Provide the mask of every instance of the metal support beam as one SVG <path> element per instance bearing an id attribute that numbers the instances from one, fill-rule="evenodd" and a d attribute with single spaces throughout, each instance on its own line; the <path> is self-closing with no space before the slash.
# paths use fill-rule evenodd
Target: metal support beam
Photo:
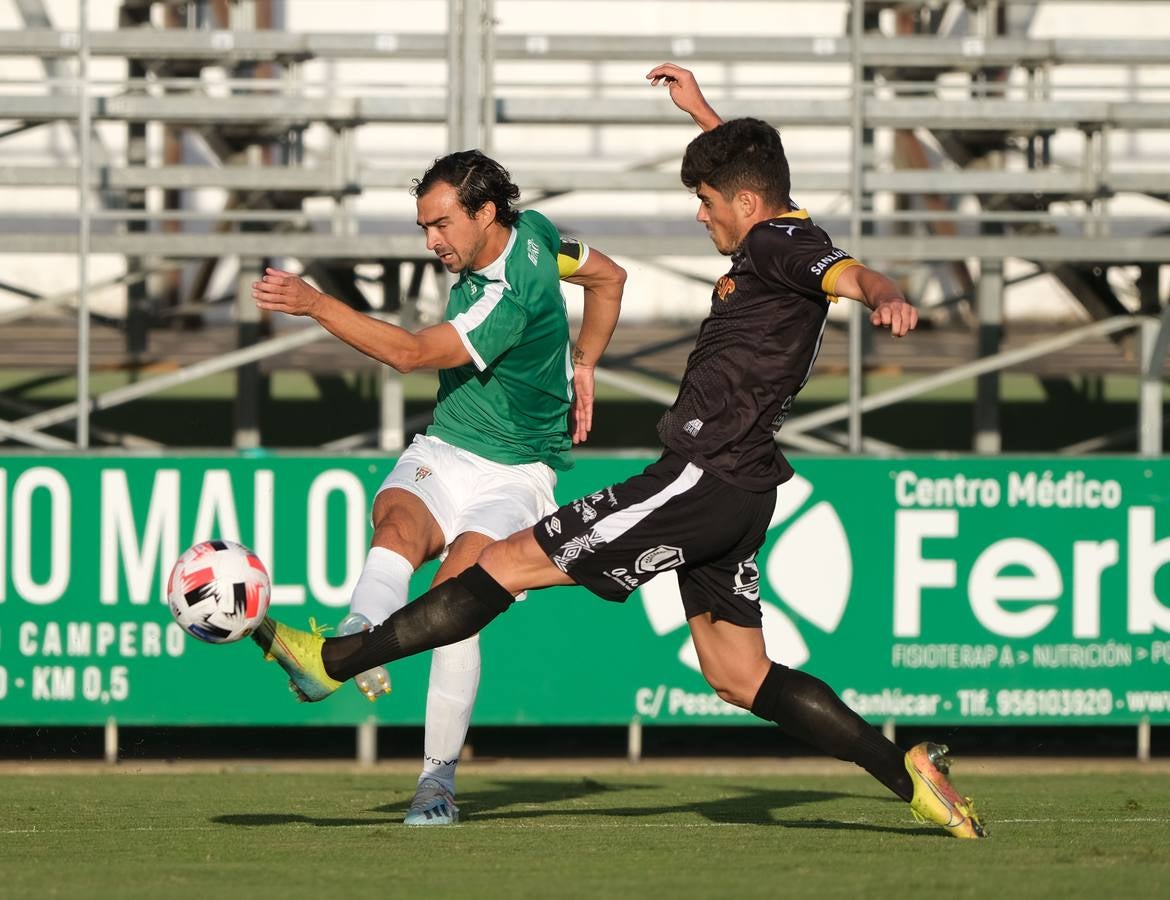
<path id="1" fill-rule="evenodd" d="M 364 767 L 371 767 L 375 765 L 378 757 L 377 738 L 377 719 L 371 715 L 356 727 L 356 752 L 357 762 Z"/>
<path id="2" fill-rule="evenodd" d="M 1138 725 L 1137 730 L 1137 758 L 1140 762 L 1147 763 L 1150 761 L 1151 753 L 1151 724 L 1148 716 L 1143 716 Z"/>
<path id="3" fill-rule="evenodd" d="M 641 720 L 638 716 L 634 716 L 631 720 L 628 726 L 627 739 L 627 759 L 629 763 L 635 764 L 641 761 L 643 750 L 643 730 Z"/>
<path id="4" fill-rule="evenodd" d="M 104 727 L 103 756 L 106 763 L 112 765 L 118 763 L 119 753 L 119 734 L 117 722 L 115 718 L 111 716 L 107 719 Z"/>
<path id="5" fill-rule="evenodd" d="M 188 366 L 174 372 L 110 390 L 91 399 L 91 409 L 107 409 L 224 371 L 277 354 L 291 351 L 331 335 L 322 328 L 307 327 L 295 332 L 261 342 L 248 347 Z M 76 418 L 80 407 L 78 402 L 74 401 L 24 418 L 9 426 L 26 429 L 42 429 Z"/>
<path id="6" fill-rule="evenodd" d="M 405 396 L 402 375 L 388 366 L 383 366 L 379 371 L 380 391 L 380 417 L 377 446 L 384 451 L 401 451 L 405 445 Z M 399 326 L 412 331 L 416 297 L 410 297 L 406 303 L 402 303 L 401 280 L 401 260 L 384 260 L 382 277 L 383 297 L 382 315 L 397 315 Z"/>
<path id="7" fill-rule="evenodd" d="M 32 295 L 27 305 L 0 313 L 0 326 L 5 324 L 52 310 L 60 306 L 65 306 L 79 297 L 79 289 L 71 289 L 52 295 Z M 88 285 L 90 291 L 123 285 L 130 286 L 144 281 L 148 273 L 141 271 L 128 273 Z"/>
<path id="8" fill-rule="evenodd" d="M 866 396 L 861 403 L 862 412 L 873 411 L 985 373 L 1000 370 L 1074 345 L 1089 338 L 1106 335 L 1135 328 L 1141 324 L 1140 320 L 1127 317 L 1116 317 L 1077 328 L 1053 338 L 1036 342 L 1026 347 L 962 365 L 937 374 L 918 379 L 908 384 Z M 846 418 L 849 414 L 849 403 L 838 403 L 818 411 L 791 419 L 783 426 L 788 438 L 794 434 L 803 433 Z"/>
<path id="9" fill-rule="evenodd" d="M 1139 452 L 1142 456 L 1153 457 L 1161 455 L 1163 447 L 1163 388 L 1162 365 L 1165 358 L 1167 338 L 1167 321 L 1170 317 L 1170 305 L 1161 319 L 1145 318 L 1141 321 L 1140 343 L 1141 349 L 1141 374 L 1139 392 L 1138 426 L 1139 432 Z"/>
<path id="10" fill-rule="evenodd" d="M 76 439 L 78 448 L 87 449 L 90 442 L 90 334 L 88 280 L 90 244 L 89 173 L 92 140 L 89 97 L 89 49 L 88 0 L 79 0 L 78 80 L 78 138 L 79 160 L 78 199 L 78 339 L 77 392 L 80 409 L 77 421 Z"/>
<path id="11" fill-rule="evenodd" d="M 238 449 L 249 449 L 261 446 L 260 417 L 260 405 L 264 379 L 255 360 L 239 366 L 236 372 L 237 385 L 234 400 L 234 434 L 233 445 Z M 236 313 L 238 328 L 238 347 L 244 349 L 254 346 L 260 335 L 260 311 L 251 295 L 251 284 L 261 273 L 262 261 L 250 258 L 241 258 L 237 276 Z"/>
<path id="12" fill-rule="evenodd" d="M 485 0 L 448 0 L 449 39 L 448 44 L 448 148 L 451 152 L 479 147 L 484 137 L 484 58 Z"/>
<path id="13" fill-rule="evenodd" d="M 865 110 L 865 84 L 861 48 L 865 11 L 864 0 L 853 0 L 850 19 L 851 37 L 851 170 L 850 253 L 862 258 L 862 224 Z M 850 304 L 848 322 L 848 448 L 850 453 L 860 453 L 863 441 L 862 404 L 864 392 L 864 375 L 863 362 L 864 350 L 863 331 L 865 323 L 860 302 Z"/>
<path id="14" fill-rule="evenodd" d="M 75 449 L 75 444 L 47 434 L 43 434 L 39 431 L 5 421 L 0 420 L 0 437 L 13 439 L 32 446 L 47 450 L 70 450 Z"/>
<path id="15" fill-rule="evenodd" d="M 993 357 L 1000 353 L 1003 328 L 1003 311 L 1004 273 L 1002 259 L 983 259 L 981 263 L 981 272 L 978 288 L 977 310 L 978 320 L 978 354 L 981 359 Z M 975 453 L 992 455 L 1000 452 L 1002 445 L 1000 425 L 1000 372 L 996 370 L 979 376 L 976 380 L 976 394 L 974 414 L 974 448 Z"/>

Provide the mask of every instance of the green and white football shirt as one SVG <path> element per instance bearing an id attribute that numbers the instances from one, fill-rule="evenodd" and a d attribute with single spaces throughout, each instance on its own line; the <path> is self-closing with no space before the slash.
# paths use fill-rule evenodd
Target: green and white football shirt
<path id="1" fill-rule="evenodd" d="M 451 290 L 445 317 L 455 328 L 473 360 L 471 364 L 439 371 L 440 388 L 430 435 L 494 461 L 507 464 L 543 462 L 557 470 L 571 467 L 567 413 L 572 399 L 572 368 L 567 313 L 559 282 L 585 263 L 589 248 L 574 241 L 563 241 L 555 226 L 539 212 L 522 211 L 503 253 L 484 269 L 463 272 Z"/>

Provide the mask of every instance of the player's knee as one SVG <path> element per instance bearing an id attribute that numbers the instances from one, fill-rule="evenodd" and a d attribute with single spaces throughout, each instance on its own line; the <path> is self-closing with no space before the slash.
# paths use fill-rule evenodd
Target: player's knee
<path id="1" fill-rule="evenodd" d="M 495 541 L 485 546 L 480 552 L 477 559 L 477 564 L 490 574 L 506 572 L 510 567 L 509 562 L 511 554 L 506 540 L 502 541 Z"/>
<path id="2" fill-rule="evenodd" d="M 413 529 L 399 517 L 389 514 L 375 521 L 374 537 L 372 542 L 374 546 L 381 546 L 400 552 L 418 541 Z"/>

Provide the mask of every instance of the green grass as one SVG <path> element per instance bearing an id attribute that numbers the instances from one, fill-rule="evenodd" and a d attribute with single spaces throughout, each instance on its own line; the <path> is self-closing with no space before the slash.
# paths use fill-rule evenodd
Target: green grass
<path id="1" fill-rule="evenodd" d="M 906 808 L 865 776 L 746 776 L 463 777 L 459 789 L 465 821 L 455 828 L 409 829 L 399 824 L 414 778 L 404 775 L 246 773 L 140 774 L 120 770 L 114 774 L 0 776 L 0 897 L 15 898 L 258 897 L 317 900 L 417 897 L 629 897 L 676 900 L 693 897 L 1030 897 L 1166 897 L 1170 891 L 1170 775 L 988 776 L 959 780 L 962 788 L 976 795 L 992 826 L 991 840 L 966 843 L 909 820 Z"/>

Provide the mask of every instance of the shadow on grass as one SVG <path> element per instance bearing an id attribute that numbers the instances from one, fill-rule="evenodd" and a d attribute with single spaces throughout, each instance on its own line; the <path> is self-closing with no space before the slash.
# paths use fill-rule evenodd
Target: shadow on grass
<path id="1" fill-rule="evenodd" d="M 653 790 L 658 786 L 630 783 L 608 784 L 591 779 L 548 781 L 514 780 L 493 782 L 489 788 L 460 792 L 459 801 L 462 821 L 484 822 L 528 822 L 544 819 L 587 817 L 598 818 L 658 819 L 668 815 L 693 814 L 713 824 L 756 825 L 834 830 L 849 830 L 947 836 L 936 829 L 887 826 L 860 822 L 785 818 L 785 812 L 810 804 L 851 798 L 872 803 L 877 797 L 831 791 L 762 789 L 741 784 L 727 788 L 724 795 L 712 800 L 663 804 L 650 801 L 643 805 L 594 805 L 566 808 L 566 802 L 606 798 L 628 791 Z M 249 827 L 303 824 L 321 827 L 365 827 L 400 823 L 410 796 L 404 792 L 401 799 L 370 809 L 370 817 L 318 818 L 297 814 L 265 813 L 225 815 L 212 818 L 213 823 Z"/>
<path id="2" fill-rule="evenodd" d="M 401 818 L 316 818 L 299 814 L 279 813 L 257 813 L 253 814 L 232 814 L 212 817 L 209 821 L 216 824 L 249 827 L 284 826 L 294 824 L 302 824 L 320 827 L 363 827 L 401 824 Z"/>
<path id="3" fill-rule="evenodd" d="M 535 796 L 528 781 L 500 782 L 497 789 L 470 792 L 460 795 L 460 807 L 464 819 L 479 821 L 515 821 L 562 816 L 576 816 L 630 818 L 654 818 L 674 814 L 697 814 L 710 823 L 806 826 L 808 820 L 783 821 L 775 815 L 776 811 L 790 809 L 814 803 L 849 798 L 873 800 L 871 796 L 829 791 L 763 789 L 741 785 L 727 788 L 729 793 L 716 799 L 663 805 L 652 803 L 636 806 L 597 806 L 581 809 L 567 809 L 542 805 L 542 799 Z M 578 791 L 575 796 L 550 791 L 544 802 L 651 787 L 626 784 L 615 786 L 585 780 L 584 784 L 594 786 L 592 790 Z M 904 829 L 849 823 L 824 822 L 815 822 L 811 827 L 851 827 L 900 832 Z M 522 804 L 522 809 L 510 808 Z"/>

